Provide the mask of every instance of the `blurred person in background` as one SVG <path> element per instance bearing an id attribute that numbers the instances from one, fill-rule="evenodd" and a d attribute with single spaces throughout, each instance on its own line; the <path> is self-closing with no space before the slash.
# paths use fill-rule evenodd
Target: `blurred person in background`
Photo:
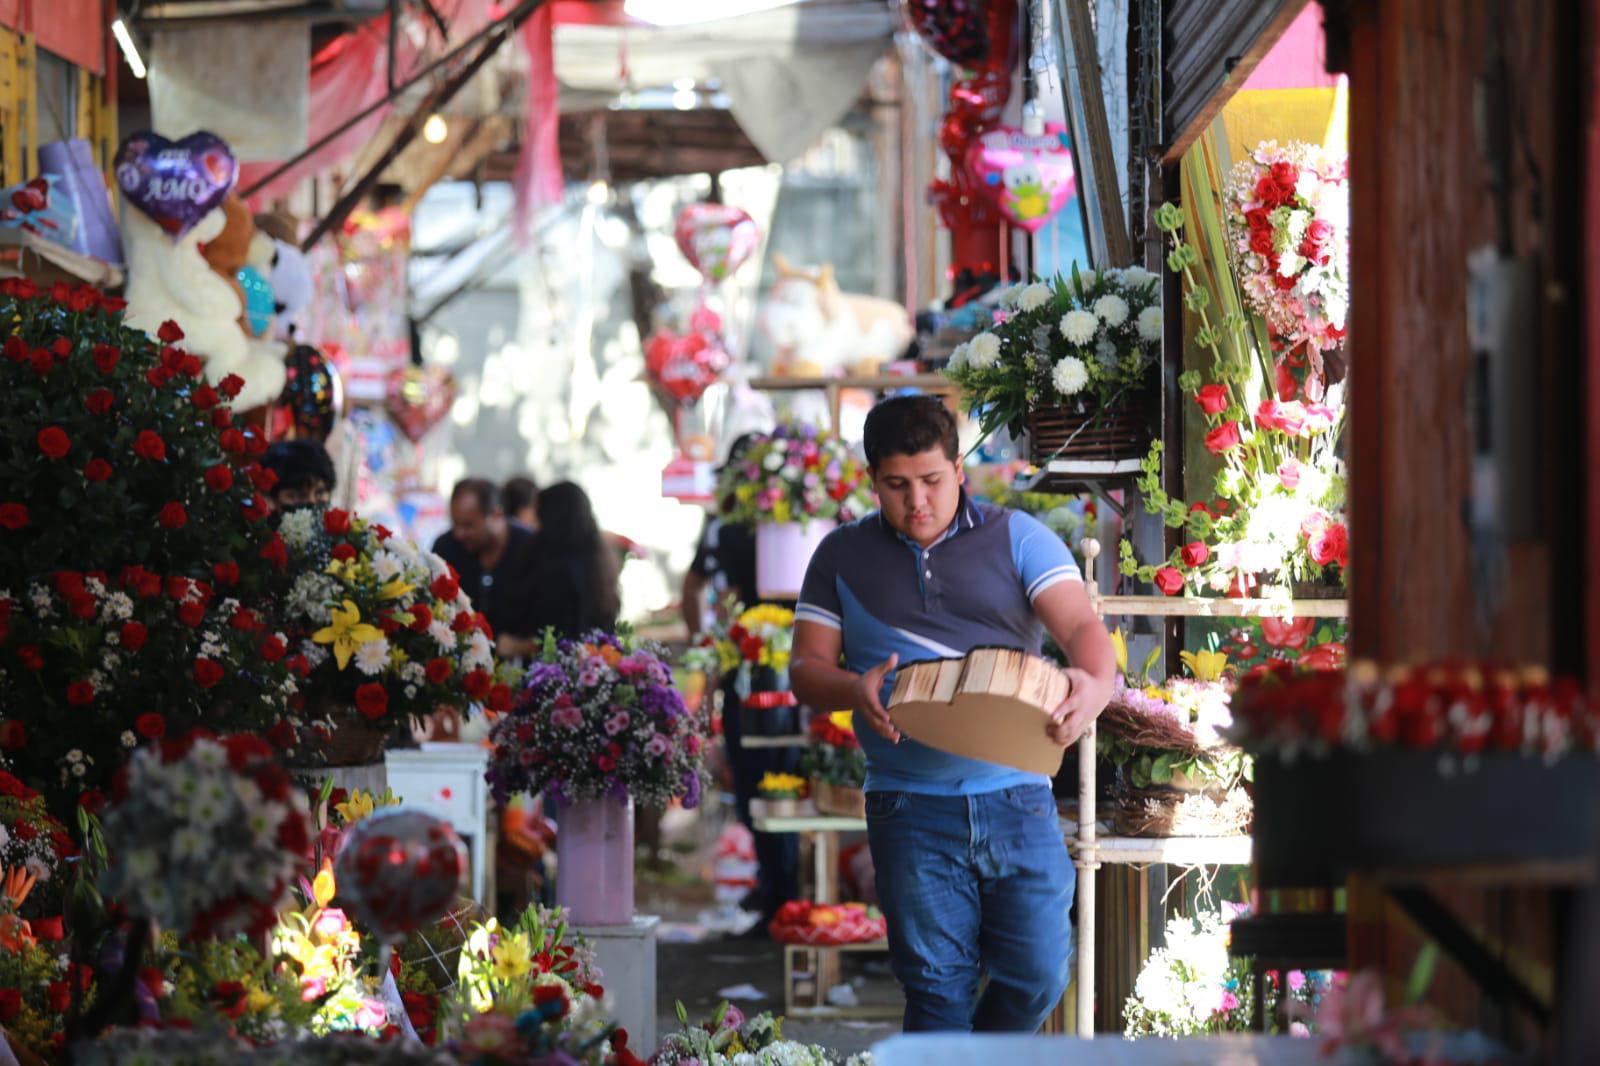
<path id="1" fill-rule="evenodd" d="M 302 507 L 328 508 L 336 482 L 334 466 L 327 449 L 318 441 L 307 439 L 281 440 L 269 446 L 261 458 L 262 465 L 277 476 L 277 481 L 264 496 L 274 513 Z"/>
<path id="2" fill-rule="evenodd" d="M 620 609 L 617 557 L 599 529 L 589 497 L 579 485 L 565 480 L 540 491 L 537 503 L 538 532 L 532 540 L 528 620 L 536 637 L 550 626 L 559 637 L 577 637 L 593 629 L 614 631 Z"/>
<path id="3" fill-rule="evenodd" d="M 453 567 L 463 590 L 472 601 L 474 609 L 484 614 L 495 634 L 499 654 L 509 659 L 531 656 L 541 627 L 532 615 L 532 581 L 534 533 L 509 521 L 504 511 L 498 486 L 483 478 L 466 478 L 456 484 L 450 498 L 451 529 L 437 539 L 432 550 Z"/>
<path id="4" fill-rule="evenodd" d="M 536 532 L 538 527 L 537 514 L 538 487 L 533 478 L 524 475 L 520 475 L 507 480 L 502 489 L 502 504 L 508 520 L 532 532 Z"/>

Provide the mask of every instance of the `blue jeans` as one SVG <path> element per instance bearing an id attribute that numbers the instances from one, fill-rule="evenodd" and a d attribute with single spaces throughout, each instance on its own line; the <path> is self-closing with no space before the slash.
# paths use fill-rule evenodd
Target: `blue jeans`
<path id="1" fill-rule="evenodd" d="M 1076 880 L 1048 786 L 1027 785 L 974 796 L 944 796 L 876 790 L 865 797 L 869 839 L 880 903 L 887 922 L 892 967 L 905 993 L 904 1031 L 1036 1031 L 1069 983 L 1072 949 L 1071 909 Z M 982 996 L 978 995 L 981 974 L 989 978 Z"/>

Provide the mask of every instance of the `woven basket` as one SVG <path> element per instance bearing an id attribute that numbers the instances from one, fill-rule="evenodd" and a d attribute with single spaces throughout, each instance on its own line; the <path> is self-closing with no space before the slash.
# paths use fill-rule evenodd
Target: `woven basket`
<path id="1" fill-rule="evenodd" d="M 1041 467 L 1051 461 L 1071 463 L 1107 463 L 1144 459 L 1149 450 L 1157 413 L 1153 395 L 1135 397 L 1128 406 L 1090 409 L 1082 411 L 1059 407 L 1033 411 L 1028 415 L 1029 460 Z"/>
<path id="2" fill-rule="evenodd" d="M 1119 782 L 1115 790 L 1114 832 L 1121 836 L 1144 837 L 1208 837 L 1236 835 L 1249 832 L 1253 810 L 1250 796 L 1239 786 L 1225 791 L 1183 791 L 1163 788 L 1139 789 Z"/>
<path id="3" fill-rule="evenodd" d="M 811 793 L 814 805 L 819 814 L 831 815 L 840 817 L 865 819 L 865 795 L 863 789 L 843 787 L 814 778 L 811 783 Z"/>

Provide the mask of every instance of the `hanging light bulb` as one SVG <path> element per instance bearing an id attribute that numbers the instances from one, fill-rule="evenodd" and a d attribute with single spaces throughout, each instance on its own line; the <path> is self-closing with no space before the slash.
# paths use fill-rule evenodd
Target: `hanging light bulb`
<path id="1" fill-rule="evenodd" d="M 448 124 L 442 116 L 436 113 L 430 115 L 425 122 L 421 131 L 424 139 L 427 143 L 438 145 L 442 143 L 447 139 L 449 132 Z"/>

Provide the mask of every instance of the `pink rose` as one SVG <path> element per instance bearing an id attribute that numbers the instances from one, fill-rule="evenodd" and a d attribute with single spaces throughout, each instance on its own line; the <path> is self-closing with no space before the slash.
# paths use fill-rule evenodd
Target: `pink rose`
<path id="1" fill-rule="evenodd" d="M 1277 475 L 1282 486 L 1287 491 L 1293 492 L 1298 485 L 1303 471 L 1303 465 L 1297 460 L 1291 458 L 1280 465 L 1277 471 Z"/>
<path id="2" fill-rule="evenodd" d="M 1304 405 L 1304 433 L 1310 435 L 1325 432 L 1331 428 L 1336 418 L 1336 412 L 1323 404 L 1316 403 Z"/>

